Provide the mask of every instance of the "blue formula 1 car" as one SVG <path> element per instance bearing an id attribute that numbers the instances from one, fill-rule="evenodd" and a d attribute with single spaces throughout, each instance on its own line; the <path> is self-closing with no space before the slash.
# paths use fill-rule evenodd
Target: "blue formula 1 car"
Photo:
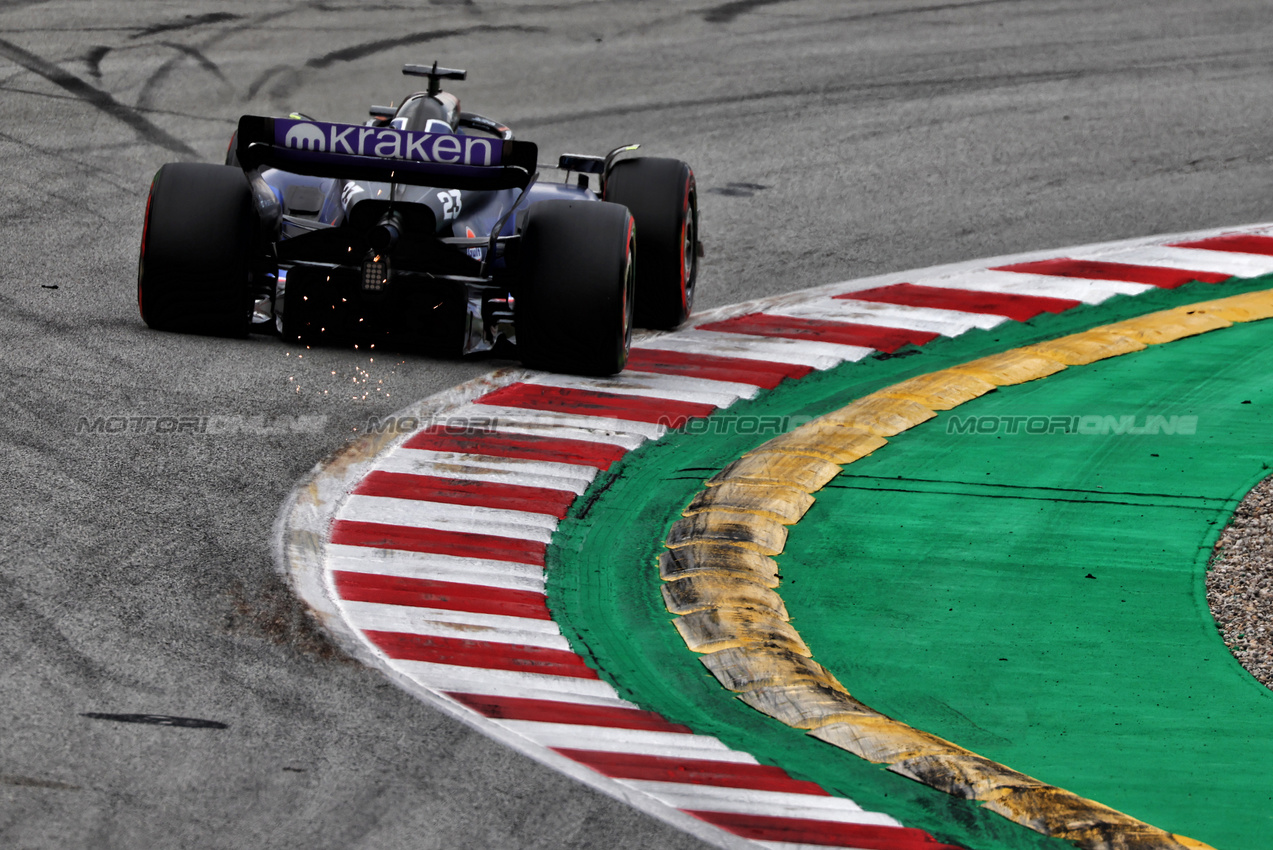
<path id="1" fill-rule="evenodd" d="M 241 117 L 224 165 L 170 162 L 157 171 L 149 192 L 139 261 L 138 298 L 142 318 L 151 328 L 228 336 L 267 331 L 308 344 L 366 343 L 452 354 L 481 352 L 512 345 L 522 362 L 533 368 L 590 375 L 611 375 L 624 369 L 634 325 L 669 330 L 684 321 L 691 309 L 701 250 L 694 174 L 684 161 L 634 156 L 635 144 L 617 148 L 605 156 L 562 155 L 557 164 L 567 182 L 539 182 L 538 148 L 495 121 L 460 110 L 459 98 L 440 89 L 442 79 L 465 79 L 465 71 L 434 66 L 405 65 L 404 74 L 428 78 L 428 90 L 410 95 L 397 108 L 373 106 L 366 124 L 324 123 L 296 113 L 287 118 Z"/>

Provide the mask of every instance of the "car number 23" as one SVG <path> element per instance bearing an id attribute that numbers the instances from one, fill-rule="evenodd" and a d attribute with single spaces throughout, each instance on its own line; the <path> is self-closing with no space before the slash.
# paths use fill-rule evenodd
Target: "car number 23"
<path id="1" fill-rule="evenodd" d="M 438 192 L 437 196 L 441 204 L 443 216 L 444 220 L 455 220 L 459 215 L 462 208 L 462 199 L 460 191 L 452 189 L 447 191 Z"/>

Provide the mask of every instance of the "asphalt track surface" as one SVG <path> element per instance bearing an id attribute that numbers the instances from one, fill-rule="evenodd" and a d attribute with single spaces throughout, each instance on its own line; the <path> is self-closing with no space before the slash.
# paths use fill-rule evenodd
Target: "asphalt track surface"
<path id="1" fill-rule="evenodd" d="M 274 339 L 210 340 L 148 332 L 135 314 L 135 263 L 146 185 L 157 166 L 173 159 L 219 160 L 237 115 L 298 109 L 321 118 L 356 120 L 366 105 L 406 94 L 400 64 L 436 58 L 471 70 L 458 89 L 467 107 L 507 122 L 546 152 L 599 152 L 632 139 L 693 163 L 699 179 L 707 253 L 701 308 L 887 271 L 1072 244 L 1268 219 L 1268 20 L 1262 3 L 1156 3 L 1152 12 L 1115 3 L 992 2 L 854 3 L 304 4 L 0 3 L 0 156 L 5 360 L 0 568 L 3 758 L 0 762 L 0 844 L 13 847 L 692 847 L 696 841 L 506 750 L 397 691 L 376 673 L 339 658 L 309 627 L 270 562 L 269 528 L 293 481 L 378 416 L 501 364 L 333 350 L 300 353 Z M 220 434 L 77 434 L 80 417 L 246 417 Z M 258 433 L 295 416 L 326 417 L 289 433 Z"/>

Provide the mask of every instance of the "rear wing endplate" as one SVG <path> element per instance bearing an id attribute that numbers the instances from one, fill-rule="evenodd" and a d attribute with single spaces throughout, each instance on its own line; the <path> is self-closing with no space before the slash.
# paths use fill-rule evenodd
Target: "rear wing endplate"
<path id="1" fill-rule="evenodd" d="M 462 189 L 489 190 L 526 187 L 536 170 L 537 146 L 530 142 L 469 135 L 429 133 L 374 126 L 329 123 L 303 119 L 242 116 L 238 127 L 236 153 L 245 172 L 266 166 L 302 175 Z"/>

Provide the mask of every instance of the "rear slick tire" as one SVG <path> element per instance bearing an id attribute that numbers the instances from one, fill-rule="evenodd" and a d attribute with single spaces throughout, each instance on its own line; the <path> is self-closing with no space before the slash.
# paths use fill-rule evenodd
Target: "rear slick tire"
<path id="1" fill-rule="evenodd" d="M 640 327 L 663 330 L 673 330 L 687 319 L 692 309 L 698 270 L 698 217 L 695 178 L 688 164 L 676 159 L 645 157 L 619 161 L 613 167 L 605 183 L 605 200 L 626 206 L 634 218 L 641 249 L 641 259 L 636 282 L 635 324 Z"/>
<path id="2" fill-rule="evenodd" d="M 521 237 L 521 278 L 514 292 L 517 347 L 521 361 L 530 368 L 593 376 L 613 375 L 624 369 L 631 343 L 636 260 L 634 222 L 626 207 L 596 201 L 548 200 L 530 206 Z"/>
<path id="3" fill-rule="evenodd" d="M 138 268 L 138 306 L 146 325 L 160 330 L 234 337 L 247 335 L 254 306 L 250 286 L 253 250 L 257 228 L 251 190 L 242 170 L 232 167 L 195 163 L 169 163 L 160 168 L 152 182 L 145 216 Z"/>

